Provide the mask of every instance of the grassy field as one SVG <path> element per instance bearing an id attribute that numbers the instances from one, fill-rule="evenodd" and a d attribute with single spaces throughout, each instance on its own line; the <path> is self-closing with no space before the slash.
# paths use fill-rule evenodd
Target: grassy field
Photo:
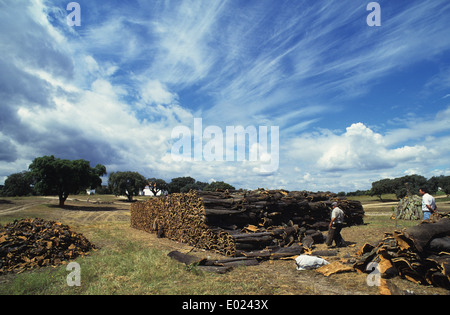
<path id="1" fill-rule="evenodd" d="M 0 199 L 0 222 L 2 226 L 17 219 L 36 217 L 58 221 L 71 226 L 72 230 L 83 234 L 99 248 L 88 256 L 75 260 L 81 265 L 81 287 L 68 287 L 66 279 L 70 272 L 63 266 L 46 268 L 15 274 L 0 276 L 0 294 L 50 294 L 61 295 L 123 294 L 200 295 L 204 294 L 219 295 L 243 295 L 334 294 L 378 294 L 377 288 L 367 286 L 365 274 L 347 273 L 325 277 L 314 271 L 296 271 L 294 260 L 281 260 L 264 262 L 257 266 L 236 268 L 224 275 L 202 272 L 194 267 L 189 268 L 167 257 L 171 250 L 190 251 L 191 247 L 130 228 L 129 203 L 113 196 L 75 196 L 66 202 L 67 207 L 62 209 L 57 206 L 57 199 L 48 197 L 6 198 Z M 353 247 L 339 249 L 338 259 L 347 255 L 353 255 L 366 242 L 375 242 L 383 237 L 383 233 L 418 224 L 418 221 L 396 221 L 390 219 L 393 201 L 386 196 L 386 202 L 379 202 L 378 198 L 358 197 L 365 206 L 366 216 L 364 225 L 344 229 L 342 234 L 346 240 L 355 243 Z M 447 290 L 417 285 L 408 281 L 396 277 L 395 284 L 403 290 L 411 290 L 418 294 L 448 294 Z M 439 209 L 450 211 L 450 202 L 446 198 L 438 199 Z M 198 256 L 221 257 L 214 253 L 193 249 L 192 254 Z M 325 244 L 319 244 L 316 249 L 326 249 Z"/>

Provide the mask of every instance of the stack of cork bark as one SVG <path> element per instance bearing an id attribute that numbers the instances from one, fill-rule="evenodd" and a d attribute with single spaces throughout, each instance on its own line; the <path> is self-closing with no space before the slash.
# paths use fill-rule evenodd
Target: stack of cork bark
<path id="1" fill-rule="evenodd" d="M 395 219 L 412 220 L 419 220 L 423 219 L 422 204 L 422 198 L 416 195 L 408 195 L 400 200 L 396 208 L 394 208 L 394 213 L 393 215 Z"/>
<path id="2" fill-rule="evenodd" d="M 268 250 L 273 252 L 296 244 L 306 238 L 317 243 L 323 242 L 323 236 L 320 231 L 326 230 L 330 220 L 331 203 L 336 200 L 345 213 L 347 225 L 362 224 L 364 212 L 360 202 L 351 201 L 337 198 L 335 194 L 327 193 L 312 193 L 304 191 L 266 190 L 261 189 L 253 191 L 198 192 L 194 191 L 184 194 L 173 194 L 133 204 L 131 208 L 131 227 L 149 232 L 157 233 L 159 237 L 164 237 L 192 245 L 197 247 L 216 251 L 229 256 L 249 255 L 254 251 Z M 294 246 L 297 252 L 299 246 Z"/>
<path id="3" fill-rule="evenodd" d="M 40 267 L 51 266 L 56 266 L 81 256 L 87 255 L 89 251 L 95 249 L 95 246 L 81 234 L 72 231 L 70 227 L 57 222 L 38 219 L 29 219 L 17 220 L 12 223 L 5 225 L 0 233 L 0 275 L 11 272 L 19 272 Z"/>
<path id="4" fill-rule="evenodd" d="M 376 272 L 383 278 L 390 278 L 395 276 L 399 276 L 419 284 L 432 285 L 445 288 L 450 289 L 450 218 L 450 214 L 436 215 L 432 220 L 424 221 L 420 224 L 416 226 L 392 233 L 387 233 L 383 239 L 376 244 L 365 244 L 359 252 L 360 257 L 354 267 L 357 271 L 364 272 Z M 375 266 L 377 270 L 372 270 Z"/>

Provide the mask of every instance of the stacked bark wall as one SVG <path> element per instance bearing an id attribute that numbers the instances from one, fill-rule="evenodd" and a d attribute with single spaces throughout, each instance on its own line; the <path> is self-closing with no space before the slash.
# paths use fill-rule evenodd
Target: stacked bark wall
<path id="1" fill-rule="evenodd" d="M 347 225 L 362 224 L 364 212 L 360 202 L 337 198 L 335 194 L 327 193 L 313 193 L 304 191 L 266 190 L 259 189 L 254 191 L 214 192 L 198 192 L 192 191 L 186 194 L 173 194 L 136 203 L 131 206 L 131 227 L 145 231 L 157 233 L 159 237 L 164 237 L 192 245 L 201 248 L 214 250 L 229 256 L 244 255 L 249 252 L 265 249 L 271 250 L 289 246 L 306 238 L 318 243 L 324 240 L 321 231 L 326 230 L 330 219 L 331 203 L 336 200 L 345 213 L 345 217 Z"/>

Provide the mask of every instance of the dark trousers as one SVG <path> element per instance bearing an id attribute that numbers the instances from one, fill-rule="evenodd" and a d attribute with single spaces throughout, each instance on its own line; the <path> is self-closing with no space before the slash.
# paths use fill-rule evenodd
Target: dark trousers
<path id="1" fill-rule="evenodd" d="M 336 246 L 340 247 L 345 246 L 345 242 L 342 237 L 341 235 L 341 231 L 343 227 L 343 224 L 338 223 L 336 224 L 335 224 L 329 229 L 326 244 L 328 245 L 326 246 L 331 246 L 333 242 L 334 240 L 336 245 Z"/>

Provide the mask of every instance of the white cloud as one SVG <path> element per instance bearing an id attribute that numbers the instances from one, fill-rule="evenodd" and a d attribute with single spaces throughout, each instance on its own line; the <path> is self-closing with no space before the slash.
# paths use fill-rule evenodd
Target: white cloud
<path id="1" fill-rule="evenodd" d="M 383 140 L 381 135 L 375 133 L 370 129 L 361 123 L 350 125 L 342 136 L 333 136 L 333 140 L 329 145 L 327 149 L 318 160 L 317 165 L 320 169 L 328 171 L 356 169 L 372 169 L 380 166 L 381 156 L 384 152 L 380 152 L 383 147 Z"/>
<path id="2" fill-rule="evenodd" d="M 73 101 L 62 97 L 54 98 L 56 106 L 52 108 L 42 109 L 29 109 L 25 107 L 19 107 L 18 112 L 22 124 L 38 135 L 43 143 L 47 145 L 54 142 L 54 147 L 66 143 L 74 146 L 76 150 L 81 150 L 84 141 L 91 153 L 97 154 L 96 158 L 103 159 L 102 163 L 108 166 L 134 168 L 148 173 L 153 169 L 170 170 L 174 162 L 164 158 L 166 152 L 170 151 L 170 132 L 178 121 L 168 116 L 173 115 L 172 111 L 159 111 L 159 119 L 152 122 L 139 120 L 126 104 L 121 101 L 121 97 L 124 91 L 107 81 L 100 79 L 93 83 L 90 90 L 81 91 Z M 79 152 L 79 154 L 88 154 L 88 152 Z"/>
<path id="3" fill-rule="evenodd" d="M 165 104 L 172 104 L 177 100 L 178 96 L 174 93 L 169 92 L 166 86 L 157 80 L 150 80 L 144 84 L 141 90 L 142 99 L 145 103 L 150 104 L 158 104 L 156 105 Z"/>
<path id="4" fill-rule="evenodd" d="M 84 61 L 86 65 L 87 70 L 92 73 L 96 73 L 100 68 L 96 60 L 91 56 L 86 56 L 84 59 Z"/>
<path id="5" fill-rule="evenodd" d="M 163 10 L 159 13 L 158 18 L 149 23 L 142 22 L 159 43 L 152 48 L 153 57 L 156 61 L 145 71 L 146 75 L 152 76 L 156 75 L 161 82 L 182 85 L 191 84 L 203 79 L 208 75 L 213 64 L 218 61 L 218 56 L 215 52 L 209 41 L 215 36 L 214 32 L 219 31 L 216 27 L 217 22 L 223 9 L 226 5 L 226 1 L 211 2 L 189 1 L 177 2 L 176 6 L 172 3 L 167 3 L 167 10 Z"/>
<path id="6" fill-rule="evenodd" d="M 433 116 L 423 116 L 408 120 L 405 127 L 389 130 L 383 134 L 375 132 L 363 123 L 355 123 L 348 127 L 342 132 L 325 129 L 301 134 L 287 142 L 283 143 L 281 156 L 283 156 L 280 167 L 284 176 L 292 179 L 290 183 L 291 187 L 308 187 L 305 189 L 314 189 L 338 191 L 338 190 L 353 191 L 359 189 L 369 189 L 371 182 L 384 178 L 393 178 L 415 173 L 422 175 L 428 178 L 434 176 L 448 173 L 447 162 L 450 151 L 450 125 L 449 120 L 450 106 Z M 432 136 L 438 133 L 439 137 Z"/>
<path id="7" fill-rule="evenodd" d="M 289 153 L 291 159 L 300 159 L 299 164 L 305 163 L 309 165 L 311 169 L 318 171 L 334 172 L 345 171 L 365 171 L 389 169 L 393 169 L 400 163 L 405 163 L 418 164 L 427 162 L 438 157 L 438 151 L 434 148 L 427 148 L 426 146 L 419 144 L 412 146 L 405 145 L 398 147 L 391 148 L 385 140 L 387 137 L 375 132 L 361 123 L 356 123 L 348 127 L 344 133 L 340 134 L 335 133 L 325 130 L 320 133 L 304 134 L 300 137 L 292 141 L 292 149 Z"/>

